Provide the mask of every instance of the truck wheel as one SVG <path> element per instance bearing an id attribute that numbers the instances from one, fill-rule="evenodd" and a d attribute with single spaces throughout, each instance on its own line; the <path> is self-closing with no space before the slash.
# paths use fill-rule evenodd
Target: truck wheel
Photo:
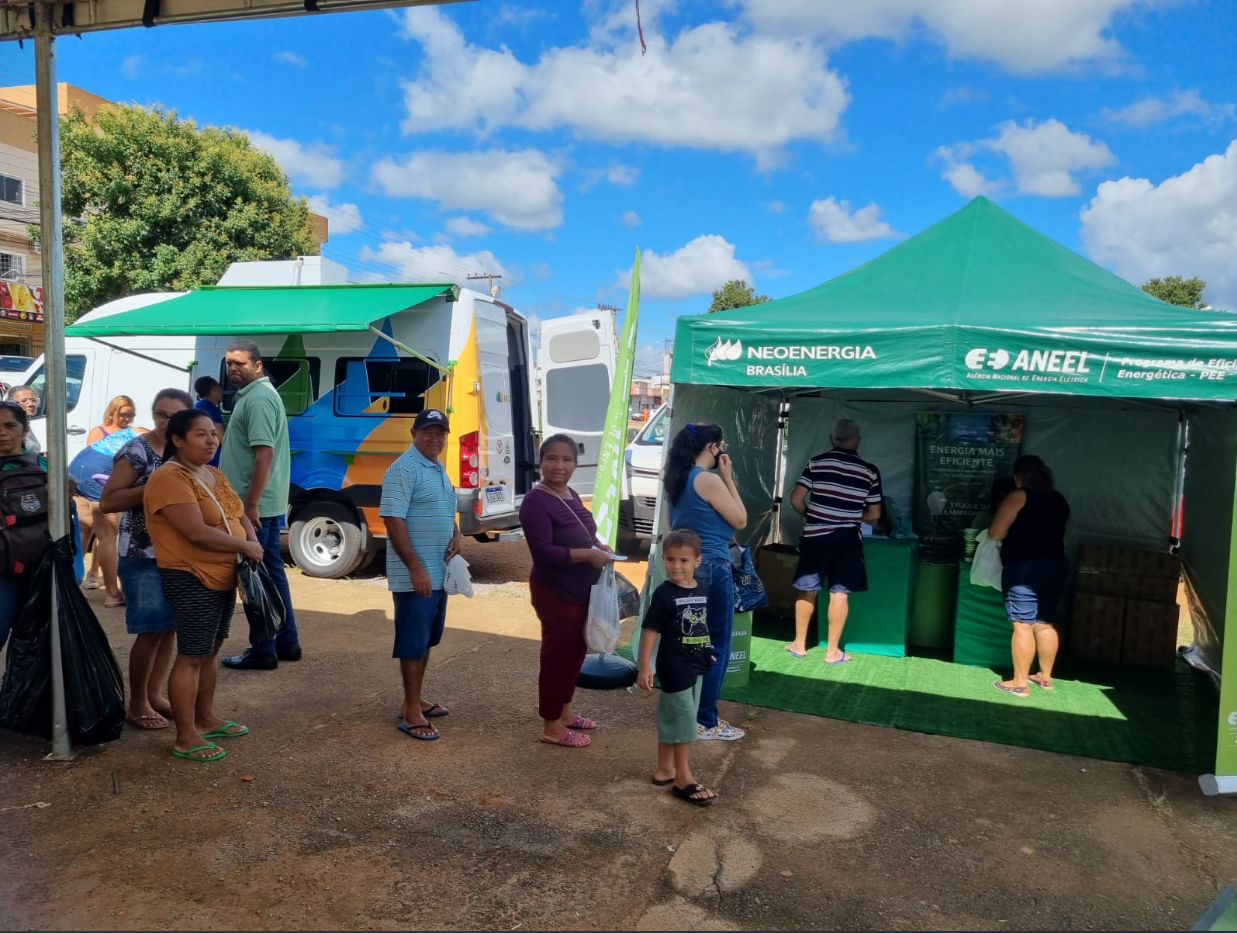
<path id="1" fill-rule="evenodd" d="M 362 546 L 362 534 L 354 513 L 346 507 L 337 503 L 323 502 L 308 507 L 299 513 L 289 531 L 289 550 L 296 565 L 308 576 L 331 579 L 343 577 L 355 571 L 365 556 Z"/>

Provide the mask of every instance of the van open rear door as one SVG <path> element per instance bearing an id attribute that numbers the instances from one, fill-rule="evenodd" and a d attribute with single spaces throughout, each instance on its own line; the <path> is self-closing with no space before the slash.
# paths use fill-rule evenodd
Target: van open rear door
<path id="1" fill-rule="evenodd" d="M 592 495 L 601 440 L 613 379 L 616 353 L 613 316 L 610 311 L 593 312 L 543 321 L 538 367 L 540 379 L 542 438 L 561 432 L 573 437 L 577 445 L 578 465 L 571 484 L 580 495 Z"/>

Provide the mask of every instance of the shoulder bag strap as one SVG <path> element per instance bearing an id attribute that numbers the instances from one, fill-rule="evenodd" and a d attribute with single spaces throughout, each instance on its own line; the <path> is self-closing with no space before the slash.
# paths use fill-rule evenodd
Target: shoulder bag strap
<path id="1" fill-rule="evenodd" d="M 169 461 L 179 468 L 190 474 L 195 480 L 207 493 L 210 498 L 218 508 L 223 519 L 229 535 L 231 535 L 230 526 L 226 513 L 213 491 L 198 475 L 194 474 L 176 460 Z M 235 558 L 238 564 L 244 560 L 244 556 L 238 553 Z"/>

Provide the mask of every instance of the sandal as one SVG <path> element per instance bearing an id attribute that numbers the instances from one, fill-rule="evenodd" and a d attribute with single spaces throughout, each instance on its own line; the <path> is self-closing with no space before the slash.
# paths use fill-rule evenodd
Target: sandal
<path id="1" fill-rule="evenodd" d="M 419 724 L 410 724 L 401 721 L 396 727 L 402 732 L 414 739 L 425 741 L 431 741 L 439 738 L 440 734 L 436 728 L 431 723 L 427 722 Z M 429 733 L 418 731 L 417 730 L 428 730 L 434 730 Z"/>
<path id="2" fill-rule="evenodd" d="M 663 787 L 673 784 L 675 778 L 673 777 L 663 779 L 659 779 L 654 776 L 651 779 L 651 783 L 656 786 Z"/>
<path id="3" fill-rule="evenodd" d="M 220 748 L 213 742 L 207 742 L 206 744 L 182 751 L 173 747 L 170 752 L 174 756 L 188 760 L 198 762 L 208 762 L 220 760 L 226 756 L 226 751 Z M 217 753 L 211 755 L 201 756 L 195 754 L 196 752 L 213 750 Z"/>
<path id="4" fill-rule="evenodd" d="M 1030 694 L 1029 688 L 1025 687 L 1020 688 L 1012 686 L 1007 686 L 1000 681 L 996 681 L 991 685 L 999 691 L 1020 698 L 1028 698 Z"/>
<path id="5" fill-rule="evenodd" d="M 1045 690 L 1054 690 L 1055 687 L 1051 679 L 1046 679 L 1042 678 L 1042 675 L 1034 675 L 1028 678 L 1029 683 L 1031 683 Z"/>
<path id="6" fill-rule="evenodd" d="M 440 718 L 450 715 L 450 710 L 438 703 L 432 703 L 422 711 L 422 715 L 427 719 Z M 397 719 L 403 720 L 403 713 L 401 712 L 397 714 Z"/>
<path id="7" fill-rule="evenodd" d="M 569 724 L 569 728 L 581 730 L 589 730 L 596 729 L 598 725 L 595 721 L 576 714 L 573 719 L 573 721 Z"/>
<path id="8" fill-rule="evenodd" d="M 247 726 L 241 726 L 233 720 L 229 720 L 222 726 L 217 729 L 204 733 L 202 737 L 205 739 L 240 737 L 248 734 L 250 730 Z"/>
<path id="9" fill-rule="evenodd" d="M 678 798 L 698 806 L 711 806 L 719 796 L 699 783 L 695 783 L 684 787 L 674 786 L 671 792 Z M 706 797 L 694 796 L 702 792 L 710 795 Z"/>
<path id="10" fill-rule="evenodd" d="M 591 738 L 573 730 L 574 729 L 566 728 L 558 740 L 554 740 L 543 737 L 540 738 L 540 741 L 547 744 L 571 748 L 581 748 L 586 747 L 591 744 Z"/>
<path id="11" fill-rule="evenodd" d="M 153 731 L 168 728 L 170 724 L 167 718 L 157 713 L 152 715 L 134 716 L 126 716 L 126 722 L 138 729 Z"/>
<path id="12" fill-rule="evenodd" d="M 122 596 L 119 600 L 113 601 L 109 599 L 105 599 L 104 608 L 121 608 L 126 606 L 126 601 Z"/>

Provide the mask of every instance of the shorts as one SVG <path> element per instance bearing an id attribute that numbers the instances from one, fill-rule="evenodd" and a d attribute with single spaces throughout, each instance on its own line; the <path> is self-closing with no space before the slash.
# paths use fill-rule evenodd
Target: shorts
<path id="1" fill-rule="evenodd" d="M 227 639 L 237 597 L 235 589 L 220 591 L 207 588 L 194 574 L 182 570 L 159 568 L 164 596 L 176 617 L 177 649 L 179 654 L 194 657 L 208 656 L 215 652 L 218 644 Z"/>
<path id="2" fill-rule="evenodd" d="M 683 690 L 668 693 L 663 690 L 660 694 L 656 713 L 658 742 L 668 744 L 683 744 L 696 741 L 698 734 L 697 714 L 702 690 L 702 677 L 698 676 L 693 686 Z"/>
<path id="3" fill-rule="evenodd" d="M 118 573 L 126 603 L 125 613 L 126 629 L 130 635 L 151 634 L 171 632 L 177 629 L 176 617 L 163 592 L 161 576 L 155 558 L 135 557 L 120 557 L 118 563 Z"/>
<path id="4" fill-rule="evenodd" d="M 1007 614 L 1010 621 L 1028 624 L 1055 622 L 1064 596 L 1068 577 L 1069 562 L 1065 558 L 1055 559 L 1042 559 L 1016 562 L 1005 566 L 1002 572 L 1002 586 Z"/>
<path id="5" fill-rule="evenodd" d="M 403 660 L 420 660 L 425 657 L 429 649 L 439 644 L 444 631 L 447 595 L 444 589 L 432 590 L 430 597 L 423 597 L 413 592 L 393 592 L 395 637 L 392 657 Z"/>
<path id="6" fill-rule="evenodd" d="M 799 546 L 800 555 L 792 587 L 801 592 L 814 593 L 822 589 L 822 577 L 828 577 L 830 592 L 843 593 L 867 592 L 868 584 L 862 537 L 859 528 L 835 531 L 822 536 L 804 537 Z"/>

